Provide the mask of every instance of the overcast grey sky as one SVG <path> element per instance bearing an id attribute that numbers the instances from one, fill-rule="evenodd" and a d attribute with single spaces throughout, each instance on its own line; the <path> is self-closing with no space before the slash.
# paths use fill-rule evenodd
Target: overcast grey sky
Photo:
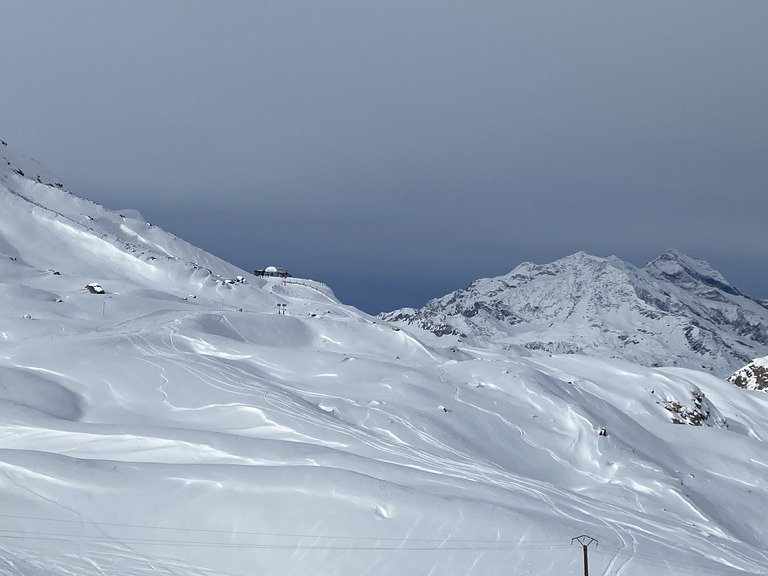
<path id="1" fill-rule="evenodd" d="M 604 257 L 613 254 L 641 266 L 670 247 L 707 260 L 749 296 L 768 297 L 768 0 L 519 1 L 515 0 L 260 1 L 136 0 L 4 0 L 0 9 L 0 138 L 56 173 L 71 191 L 114 209 L 137 208 L 153 223 L 247 270 L 274 264 L 329 283 L 343 301 L 373 312 L 420 305 L 480 277 L 504 274 L 523 261 L 547 262 L 580 250 Z"/>

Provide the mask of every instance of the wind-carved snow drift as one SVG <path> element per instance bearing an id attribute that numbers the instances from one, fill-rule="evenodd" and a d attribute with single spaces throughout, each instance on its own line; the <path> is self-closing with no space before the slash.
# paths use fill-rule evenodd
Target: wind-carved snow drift
<path id="1" fill-rule="evenodd" d="M 383 319 L 405 326 L 412 326 L 439 336 L 457 337 L 475 344 L 518 350 L 541 351 L 554 354 L 569 353 L 618 358 L 648 366 L 677 366 L 703 369 L 725 376 L 754 358 L 768 353 L 768 310 L 763 304 L 742 294 L 707 263 L 670 250 L 643 268 L 638 268 L 615 257 L 599 258 L 581 252 L 546 265 L 524 263 L 505 276 L 475 281 L 467 288 L 430 301 L 421 309 L 404 309 L 380 315 Z"/>
<path id="2" fill-rule="evenodd" d="M 37 164 L 14 154 L 0 141 L 0 576 L 247 576 L 434 574 L 442 576 L 580 574 L 582 554 L 570 539 L 584 533 L 600 541 L 589 557 L 592 574 L 673 574 L 764 575 L 768 559 L 768 487 L 764 481 L 768 460 L 768 394 L 735 386 L 707 371 L 641 366 L 627 361 L 553 352 L 616 350 L 644 361 L 664 361 L 654 330 L 662 330 L 684 358 L 706 358 L 716 343 L 739 339 L 758 348 L 760 310 L 701 264 L 672 253 L 641 272 L 619 262 L 580 255 L 548 266 L 523 265 L 511 276 L 475 283 L 473 300 L 456 296 L 448 329 L 494 340 L 496 348 L 457 337 L 422 339 L 405 323 L 391 324 L 340 303 L 323 284 L 253 276 L 148 223 L 133 210 L 114 212 L 71 194 Z M 251 246 L 260 267 L 270 256 Z"/>

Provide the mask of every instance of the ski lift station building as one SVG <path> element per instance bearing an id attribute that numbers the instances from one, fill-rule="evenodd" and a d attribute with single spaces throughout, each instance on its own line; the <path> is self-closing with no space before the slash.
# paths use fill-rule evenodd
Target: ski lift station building
<path id="1" fill-rule="evenodd" d="M 254 270 L 254 275 L 264 277 L 278 277 L 285 278 L 290 276 L 286 269 L 279 267 L 273 266 L 269 266 L 262 270 Z"/>

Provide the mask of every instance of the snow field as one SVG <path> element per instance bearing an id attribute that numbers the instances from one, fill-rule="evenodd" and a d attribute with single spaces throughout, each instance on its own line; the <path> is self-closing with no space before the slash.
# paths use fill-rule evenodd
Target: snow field
<path id="1" fill-rule="evenodd" d="M 635 576 L 650 573 L 745 575 L 765 574 L 768 524 L 762 513 L 768 494 L 764 478 L 768 457 L 764 441 L 768 402 L 760 392 L 740 390 L 702 371 L 643 367 L 627 362 L 574 355 L 521 357 L 510 350 L 477 348 L 455 337 L 446 348 L 339 303 L 325 285 L 254 277 L 150 225 L 133 211 L 110 212 L 55 188 L 0 171 L 0 576 L 121 575 L 217 576 L 339 574 L 379 576 L 392 573 L 462 575 L 581 573 L 581 549 L 570 540 L 583 533 L 600 540 L 589 556 L 592 574 Z M 615 322 L 640 321 L 633 312 L 619 307 Z M 100 282 L 107 294 L 88 294 L 85 285 Z M 607 280 L 619 274 L 606 265 Z"/>

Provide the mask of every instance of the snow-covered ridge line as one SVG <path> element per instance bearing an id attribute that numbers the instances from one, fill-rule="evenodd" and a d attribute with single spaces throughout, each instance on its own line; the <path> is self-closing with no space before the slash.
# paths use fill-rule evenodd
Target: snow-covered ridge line
<path id="1" fill-rule="evenodd" d="M 8 148 L 6 143 L 0 150 L 2 157 L 0 164 L 0 188 L 10 197 L 5 199 L 7 213 L 17 209 L 7 204 L 11 197 L 15 198 L 50 214 L 52 219 L 34 210 L 21 209 L 21 221 L 30 227 L 30 238 L 37 236 L 31 231 L 49 221 L 56 221 L 83 232 L 85 242 L 82 246 L 95 255 L 112 250 L 107 245 L 114 247 L 119 255 L 136 261 L 129 267 L 134 270 L 143 269 L 151 276 L 155 274 L 154 264 L 159 260 L 174 262 L 190 271 L 206 271 L 214 278 L 233 278 L 242 271 L 162 230 L 146 222 L 137 211 L 112 212 L 89 200 L 81 198 L 63 189 L 63 185 L 57 178 L 46 171 L 36 162 L 22 157 Z M 14 248 L 14 253 L 25 253 L 42 268 L 57 268 L 55 260 L 48 255 L 35 252 L 31 241 Z"/>

